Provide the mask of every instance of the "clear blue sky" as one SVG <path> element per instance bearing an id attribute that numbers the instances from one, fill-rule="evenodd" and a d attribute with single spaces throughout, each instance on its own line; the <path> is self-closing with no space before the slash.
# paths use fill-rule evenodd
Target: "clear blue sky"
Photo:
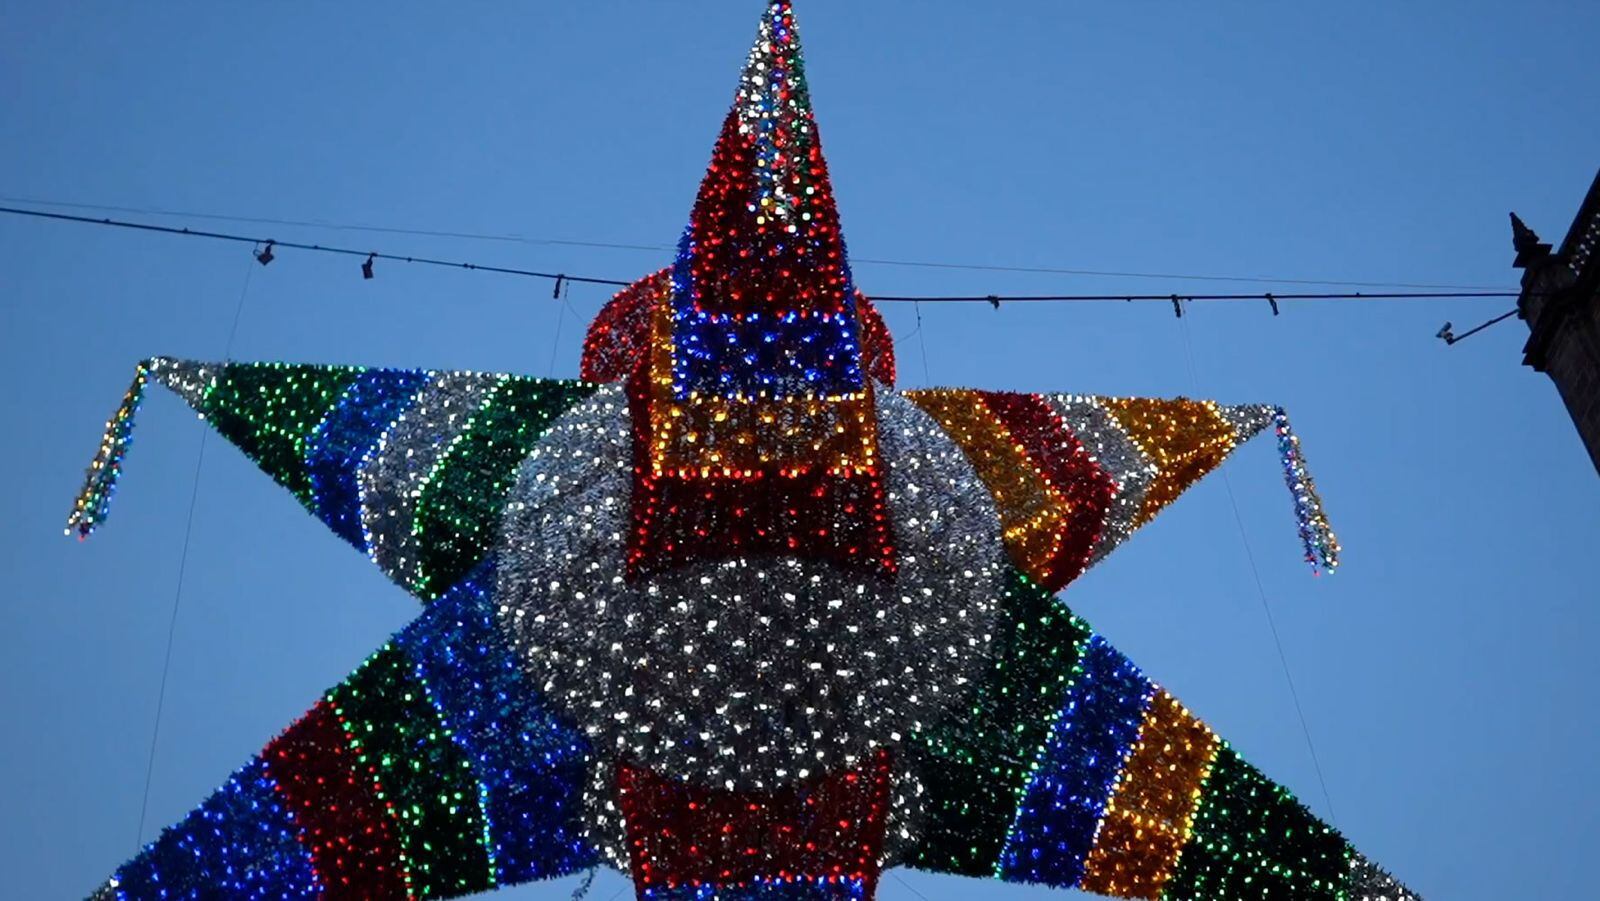
<path id="1" fill-rule="evenodd" d="M 1558 241 L 1600 162 L 1600 6 L 1574 2 L 1122 3 L 807 0 L 798 5 L 816 104 L 851 246 L 858 258 L 1393 282 L 1512 286 L 1507 209 Z M 1338 576 L 1314 580 L 1301 563 L 1273 448 L 1248 446 L 1227 469 L 1306 710 L 1342 830 L 1427 896 L 1454 899 L 1582 897 L 1591 893 L 1600 719 L 1593 715 L 1600 485 L 1548 380 L 1519 365 L 1525 326 L 1513 320 L 1449 350 L 1432 336 L 1446 318 L 1467 327 L 1510 307 L 1499 300 L 1392 305 L 1205 306 L 1190 311 L 1195 375 L 1170 307 L 1114 305 L 925 308 L 926 370 L 936 384 L 1278 402 L 1291 410 L 1347 552 Z M 762 4 L 599 0 L 556 4 L 0 4 L 0 195 L 125 206 L 667 246 L 682 228 Z M 84 546 L 60 535 L 79 476 L 138 359 L 156 353 L 219 359 L 250 260 L 242 247 L 0 217 L 0 314 L 4 599 L 0 606 L 0 872 L 9 898 L 81 897 L 134 850 L 147 750 L 201 427 L 171 396 L 152 395 L 110 527 Z M 416 611 L 412 603 L 221 441 L 205 456 L 146 833 L 177 819 Z M 1214 476 L 1067 593 L 1069 602 L 1260 765 L 1327 816 L 1221 478 Z M 284 251 L 250 280 L 235 357 L 531 372 L 575 375 L 583 322 L 559 313 L 546 283 L 389 264 L 363 283 L 355 260 Z M 270 236 L 630 278 L 665 264 L 669 253 L 238 225 Z M 945 271 L 856 263 L 868 293 L 1265 290 L 1252 284 Z M 885 880 L 884 899 L 969 897 L 963 882 L 906 873 Z M 925 382 L 910 309 L 890 307 L 905 385 Z M 567 898 L 575 879 L 506 892 L 506 898 Z M 606 296 L 575 286 L 571 304 L 586 322 Z M 986 884 L 988 898 L 1029 898 L 1042 891 Z M 624 883 L 604 875 L 593 896 L 604 901 Z"/>

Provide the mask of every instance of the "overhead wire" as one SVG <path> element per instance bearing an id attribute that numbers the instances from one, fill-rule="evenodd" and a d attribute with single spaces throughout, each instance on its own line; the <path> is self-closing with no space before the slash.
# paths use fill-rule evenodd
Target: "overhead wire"
<path id="1" fill-rule="evenodd" d="M 208 213 L 156 208 L 68 202 L 28 197 L 0 196 L 0 203 L 26 203 L 40 206 L 227 222 L 246 224 L 297 227 L 495 242 L 518 243 L 531 245 L 566 246 L 655 252 L 676 250 L 675 246 L 663 244 L 641 244 L 546 238 L 516 234 L 427 229 L 333 222 L 319 219 L 293 219 Z"/>
<path id="2" fill-rule="evenodd" d="M 375 259 L 555 280 L 560 279 L 579 283 L 627 286 L 631 281 L 597 278 L 465 262 L 451 261 L 419 256 L 405 255 L 249 236 L 184 227 L 175 227 L 106 218 L 95 218 L 48 211 L 0 207 L 0 213 L 49 219 L 164 234 L 206 238 L 210 239 Z"/>
<path id="3" fill-rule="evenodd" d="M 611 242 L 540 237 L 509 233 L 495 233 L 413 228 L 337 222 L 321 219 L 291 219 L 196 212 L 168 209 L 68 202 L 42 198 L 0 196 L 0 203 L 25 203 L 43 206 L 218 221 L 471 240 L 519 243 L 538 246 L 565 246 L 651 252 L 674 252 L 675 245 Z M 1486 286 L 1447 284 L 1319 279 L 1262 275 L 1243 275 L 1149 272 L 1042 266 L 1027 266 L 872 258 L 855 256 L 851 263 L 900 267 L 989 272 L 1171 280 L 1214 281 L 1225 282 L 1448 290 L 1492 290 Z"/>
<path id="4" fill-rule="evenodd" d="M 105 211 L 177 218 L 314 229 L 353 230 L 383 234 L 518 243 L 540 246 L 577 246 L 610 250 L 650 251 L 654 253 L 676 251 L 675 246 L 534 237 L 523 235 L 385 226 L 324 221 L 317 219 L 281 219 L 127 206 L 103 205 L 99 203 L 73 203 L 37 198 L 0 196 L 0 203 L 25 203 L 77 210 Z M 1265 285 L 1324 285 L 1351 288 L 1404 288 L 1408 290 L 1446 291 L 1472 291 L 1471 296 L 1486 296 L 1477 291 L 1491 291 L 1498 296 L 1507 296 L 1491 286 L 1408 282 L 1360 282 L 1335 278 L 1294 278 L 1271 275 L 1240 275 L 1194 274 L 1190 272 L 1134 272 L 1130 270 L 1086 269 L 1040 266 L 1001 266 L 971 262 L 943 262 L 918 259 L 877 259 L 854 255 L 850 262 L 875 266 L 916 267 L 920 269 L 964 270 L 972 272 L 1003 272 L 1007 274 L 1072 275 L 1101 278 L 1155 278 L 1177 282 L 1218 282 L 1261 283 Z M 415 262 L 547 278 L 558 277 L 550 272 L 512 272 L 496 267 L 378 254 L 378 259 L 404 259 Z M 124 227 L 140 227 L 110 219 L 52 214 L 48 211 L 5 208 L 5 214 L 42 214 L 47 217 L 99 224 L 120 224 Z M 227 235 L 182 227 L 148 226 L 149 230 L 264 243 L 268 238 L 247 238 L 243 235 Z M 1166 296 L 1105 294 L 1091 298 L 1047 296 L 1053 299 L 1162 299 Z M 371 251 L 347 251 L 315 245 L 295 245 L 301 250 L 320 250 L 334 253 L 367 254 Z M 1221 299 L 1263 299 L 1262 294 L 1244 294 Z M 990 301 L 987 295 L 956 299 L 967 302 Z M 1276 298 L 1309 299 L 1288 294 L 1275 294 Z M 888 296 L 885 301 L 905 301 L 897 296 Z M 623 283 L 616 280 L 594 280 L 598 283 Z M 1023 298 L 997 298 L 1003 301 L 1018 301 Z M 285 242 L 276 242 L 281 246 L 292 246 Z M 1334 299 L 1319 295 L 1317 299 Z"/>
<path id="5" fill-rule="evenodd" d="M 1111 278 L 1127 278 L 1178 281 L 1200 281 L 1275 284 L 1315 285 L 1355 287 L 1454 290 L 1493 290 L 1485 286 L 1423 283 L 1358 281 L 1260 276 L 1129 271 L 1076 268 L 960 263 L 945 263 L 930 261 L 906 261 L 851 257 L 851 262 L 890 266 L 1023 274 L 1065 275 Z"/>
<path id="6" fill-rule="evenodd" d="M 901 295 L 871 295 L 873 302 L 962 303 L 986 303 L 992 305 L 1000 303 L 1060 302 L 1152 302 L 1171 303 L 1175 301 L 1260 301 L 1265 302 L 1291 300 L 1406 300 L 1496 298 L 1516 298 L 1522 295 L 1515 291 L 1486 290 L 1482 291 L 1412 291 L 1390 292 L 1241 293 L 1091 294 L 1013 295 L 955 295 L 951 296 Z"/>

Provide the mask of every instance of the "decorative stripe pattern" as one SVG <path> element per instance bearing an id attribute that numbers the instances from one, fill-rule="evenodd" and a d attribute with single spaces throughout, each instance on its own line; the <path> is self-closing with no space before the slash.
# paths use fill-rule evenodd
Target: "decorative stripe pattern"
<path id="1" fill-rule="evenodd" d="M 1218 414 L 1216 403 L 1190 401 L 1185 399 L 1165 400 L 1138 398 L 1105 398 L 1100 401 L 1125 433 L 1154 465 L 1156 474 L 1145 494 L 1144 504 L 1136 519 L 1136 526 L 1145 524 L 1201 477 L 1217 467 L 1241 440 L 1228 422 Z"/>
<path id="2" fill-rule="evenodd" d="M 1115 783 L 1128 754 L 1136 742 L 1153 689 L 1137 668 L 1099 635 L 1091 637 L 1082 658 L 1081 669 L 1047 743 L 1041 751 L 1033 777 L 1018 810 L 1005 853 L 1000 858 L 997 875 L 1008 880 L 1063 885 L 1078 885 Z"/>
<path id="3" fill-rule="evenodd" d="M 740 555 L 781 555 L 823 560 L 854 569 L 892 574 L 896 566 L 875 425 L 875 396 L 871 384 L 841 395 L 793 389 L 769 394 L 731 384 L 717 392 L 680 396 L 673 374 L 676 317 L 665 303 L 655 311 L 648 362 L 635 370 L 626 384 L 635 436 L 627 573 L 635 581 L 705 560 L 723 560 Z"/>
<path id="4" fill-rule="evenodd" d="M 991 671 L 978 682 L 969 711 L 946 720 L 929 733 L 914 737 L 908 748 L 914 772 L 930 794 L 919 841 L 913 853 L 912 865 L 926 869 L 976 876 L 991 876 L 1006 841 L 1020 794 L 1025 788 L 1038 748 L 1045 743 L 1062 701 L 1078 673 L 1079 658 L 1089 634 L 1089 628 L 1053 599 L 1050 593 L 1017 574 L 1004 597 L 990 650 Z"/>
<path id="5" fill-rule="evenodd" d="M 491 559 L 427 610 L 415 624 L 396 636 L 395 643 L 411 661 L 451 738 L 469 759 L 478 787 L 490 852 L 500 884 L 518 883 L 591 865 L 595 854 L 582 839 L 580 797 L 588 755 L 581 734 L 554 717 L 541 697 L 531 691 L 518 660 L 495 623 L 496 607 L 492 600 L 497 568 Z"/>
<path id="6" fill-rule="evenodd" d="M 1096 543 L 1117 485 L 1065 425 L 1046 400 L 1035 394 L 985 393 L 984 405 L 997 417 L 1048 487 L 1053 509 L 1043 518 L 1051 524 L 1049 549 L 1037 569 L 1040 583 L 1047 586 L 1064 585 L 1086 569 L 1092 549 Z"/>
<path id="7" fill-rule="evenodd" d="M 588 777 L 588 748 L 578 733 L 549 714 L 493 624 L 493 561 L 440 599 L 281 735 L 188 818 L 165 831 L 108 883 L 109 898 L 446 898 L 575 872 L 596 863 L 596 854 L 582 839 L 580 792 Z"/>
<path id="8" fill-rule="evenodd" d="M 258 759 L 231 776 L 219 791 L 184 820 L 166 831 L 143 855 L 121 868 L 109 885 L 118 898 L 170 898 L 175 899 L 315 897 L 326 889 L 311 859 L 298 842 L 295 821 L 277 795 L 266 765 Z"/>
<path id="9" fill-rule="evenodd" d="M 219 433 L 233 443 L 314 513 L 310 472 L 306 464 L 306 442 L 361 371 L 354 368 L 265 363 L 218 366 L 211 388 L 206 394 L 201 411 Z"/>
<path id="10" fill-rule="evenodd" d="M 1138 743 L 1125 761 L 1090 853 L 1080 885 L 1088 891 L 1124 898 L 1159 898 L 1180 853 L 1190 836 L 1190 825 L 1201 787 L 1209 773 L 1218 742 L 1209 729 L 1166 692 L 1158 690 L 1146 711 Z"/>
<path id="11" fill-rule="evenodd" d="M 1082 572 L 1097 541 L 1117 486 L 1113 478 L 1101 468 L 1052 408 L 1041 396 L 960 390 L 938 389 L 908 393 L 909 397 L 937 420 L 966 452 L 980 479 L 988 486 L 1001 513 L 1003 534 L 1012 560 L 1036 582 L 1056 591 Z"/>
<path id="12" fill-rule="evenodd" d="M 298 840 L 307 849 L 329 895 L 336 897 L 405 897 L 408 893 L 408 879 L 388 808 L 377 796 L 369 777 L 360 770 L 334 709 L 324 700 L 267 746 L 261 756 L 277 782 L 277 789 L 299 826 Z"/>
<path id="13" fill-rule="evenodd" d="M 926 736 L 912 771 L 927 795 L 928 818 L 918 832 L 908 864 L 932 871 L 1083 890 L 1113 897 L 1170 901 L 1276 898 L 1340 901 L 1419 901 L 1419 897 L 1357 853 L 1345 839 L 1243 759 L 1189 711 L 1048 594 L 1021 578 L 994 637 L 1001 655 L 965 725 Z M 1044 689 L 1037 697 L 1059 697 L 1058 714 L 1047 734 L 1037 728 L 1032 715 L 1018 716 L 1036 698 L 1029 685 Z M 1002 812 L 1012 818 L 1002 846 L 995 838 Z M 1027 651 L 1042 646 L 1058 649 L 1050 664 Z"/>
<path id="14" fill-rule="evenodd" d="M 933 415 L 965 452 L 1000 509 L 1007 547 L 1013 563 L 1032 579 L 1053 590 L 1062 589 L 1219 464 L 1243 441 L 1275 425 L 1306 558 L 1314 567 L 1334 569 L 1339 550 L 1294 437 L 1279 409 L 1257 405 L 1226 406 L 1207 401 L 1033 395 L 953 389 L 907 391 L 906 396 Z"/>
<path id="15" fill-rule="evenodd" d="M 479 374 L 237 364 L 216 366 L 157 359 L 141 372 L 173 388 L 347 540 L 359 513 L 366 528 L 360 540 L 416 593 L 437 598 L 430 612 L 265 751 L 260 772 L 275 803 L 248 808 L 265 825 L 229 826 L 242 809 L 213 798 L 210 819 L 177 826 L 118 876 L 118 886 L 212 885 L 229 879 L 306 883 L 331 896 L 451 895 L 579 868 L 595 859 L 584 793 L 594 784 L 580 733 L 553 720 L 528 686 L 526 665 L 499 638 L 504 616 L 492 601 L 493 566 L 460 580 L 492 551 L 519 467 L 561 413 L 592 393 L 591 385 Z M 985 674 L 953 686 L 966 709 L 917 726 L 897 751 L 893 808 L 917 811 L 895 827 L 916 830 L 883 853 L 930 869 L 1087 888 L 1132 897 L 1204 897 L 1218 886 L 1283 884 L 1308 897 L 1322 890 L 1404 892 L 1274 786 L 1247 768 L 1049 594 L 1081 561 L 1096 559 L 1257 429 L 1274 426 L 1313 562 L 1328 562 L 1337 551 L 1294 436 L 1276 408 L 965 392 L 883 393 L 866 408 L 890 430 L 897 460 L 936 438 L 950 447 L 951 473 L 922 472 L 893 491 L 910 498 L 924 478 L 987 498 L 997 537 L 1021 569 L 985 620 Z M 109 433 L 82 522 L 99 521 L 127 443 L 138 391 Z M 263 860 L 220 872 L 187 862 L 212 841 L 207 859 Z M 602 406 L 628 442 L 624 390 Z M 873 521 L 910 539 L 921 515 L 895 525 L 867 514 L 839 522 Z M 716 439 L 739 454 L 738 429 Z M 297 841 L 263 845 L 276 829 Z M 906 410 L 926 423 L 909 432 Z M 620 547 L 624 525 L 606 531 Z M 610 467 L 625 481 L 626 461 Z"/>
<path id="16" fill-rule="evenodd" d="M 416 508 L 424 489 L 456 441 L 471 427 L 474 418 L 492 391 L 505 377 L 478 373 L 444 373 L 432 379 L 408 411 L 392 424 L 380 440 L 371 462 L 359 473 L 365 542 L 369 556 L 391 579 L 410 590 L 418 584 L 420 543 L 415 526 Z"/>
<path id="17" fill-rule="evenodd" d="M 84 537 L 105 519 L 148 378 L 173 390 L 339 536 L 367 554 L 394 580 L 424 600 L 432 600 L 467 574 L 491 551 L 498 538 L 498 526 L 516 470 L 555 417 L 594 391 L 592 383 L 491 374 L 261 363 L 213 364 L 158 358 L 141 364 L 134 384 L 112 421 L 67 526 Z"/>
<path id="18" fill-rule="evenodd" d="M 508 493 L 515 481 L 517 469 L 556 417 L 592 393 L 594 387 L 582 383 L 506 378 L 487 395 L 469 426 L 451 442 L 421 490 L 414 509 L 412 533 L 420 537 L 414 590 L 422 597 L 432 597 L 456 583 L 481 561 L 497 540 Z"/>
<path id="19" fill-rule="evenodd" d="M 702 396 L 818 397 L 860 393 L 867 387 L 862 369 L 855 292 L 830 179 L 811 105 L 799 38 L 789 2 L 769 3 L 681 242 L 673 274 L 671 366 L 659 373 L 670 377 L 675 397 L 683 401 Z"/>
<path id="20" fill-rule="evenodd" d="M 1185 848 L 1166 895 L 1171 898 L 1200 899 L 1249 895 L 1333 901 L 1344 898 L 1349 871 L 1346 845 L 1339 834 L 1306 811 L 1287 790 L 1273 783 L 1225 744 L 1217 752 L 1193 826 L 1194 836 Z"/>
<path id="21" fill-rule="evenodd" d="M 457 896 L 483 890 L 493 884 L 484 838 L 480 793 L 471 775 L 470 763 L 455 745 L 404 654 L 391 644 L 370 658 L 350 679 L 330 693 L 328 701 L 344 731 L 358 769 L 370 776 L 375 794 L 392 814 L 411 893 L 422 896 Z"/>
<path id="22" fill-rule="evenodd" d="M 636 281 L 613 297 L 590 324 L 586 335 L 580 367 L 580 378 L 593 382 L 619 382 L 627 380 L 639 366 L 649 360 L 654 318 L 663 305 L 670 302 L 673 290 L 672 268 Z M 862 370 L 868 378 L 885 387 L 893 387 L 897 378 L 893 339 L 882 317 L 866 296 L 857 290 L 856 309 Z"/>
<path id="23" fill-rule="evenodd" d="M 504 523 L 497 595 L 501 626 L 514 636 L 529 672 L 554 707 L 584 726 L 596 753 L 687 783 L 758 793 L 809 775 L 854 767 L 883 744 L 898 743 L 926 724 L 966 715 L 972 683 L 993 668 L 986 634 L 1011 581 L 989 495 L 969 477 L 964 455 L 924 412 L 891 391 L 880 396 L 877 411 L 886 490 L 898 547 L 907 548 L 893 581 L 805 558 L 755 555 L 677 569 L 640 583 L 623 578 L 633 441 L 622 385 L 604 387 L 558 420 L 525 465 Z M 627 867 L 628 851 L 610 804 L 616 785 L 608 776 L 595 783 L 590 817 L 613 862 Z M 920 797 L 911 781 L 897 779 L 889 829 L 920 821 Z M 1054 699 L 1039 711 L 1047 730 Z"/>
<path id="24" fill-rule="evenodd" d="M 1115 487 L 1113 497 L 1092 552 L 1089 565 L 1097 563 L 1128 538 L 1133 531 L 1147 491 L 1158 469 L 1122 430 L 1115 420 L 1096 398 L 1067 395 L 1046 395 L 1045 399 L 1058 413 L 1066 427 L 1086 449 L 1102 470 L 1112 477 Z"/>
<path id="25" fill-rule="evenodd" d="M 617 770 L 617 798 L 626 822 L 632 877 L 641 898 L 710 898 L 779 896 L 817 898 L 816 886 L 832 884 L 840 893 L 823 897 L 870 898 L 878 879 L 892 769 L 888 752 L 878 751 L 857 768 L 836 771 L 769 792 L 728 791 L 691 785 L 622 763 Z M 748 896 L 740 888 L 757 889 Z"/>
<path id="26" fill-rule="evenodd" d="M 425 372 L 399 370 L 378 370 L 361 374 L 346 390 L 336 406 L 319 425 L 307 441 L 306 462 L 312 486 L 313 510 L 331 529 L 361 551 L 367 550 L 362 526 L 360 474 L 388 426 L 407 411 L 429 379 Z"/>

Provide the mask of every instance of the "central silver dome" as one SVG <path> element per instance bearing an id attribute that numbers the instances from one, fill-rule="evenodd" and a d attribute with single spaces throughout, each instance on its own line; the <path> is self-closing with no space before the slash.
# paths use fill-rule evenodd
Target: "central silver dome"
<path id="1" fill-rule="evenodd" d="M 782 557 L 739 558 L 698 564 L 634 582 L 624 579 L 634 450 L 624 389 L 606 386 L 555 424 L 522 466 L 504 521 L 497 594 L 502 625 L 548 701 L 585 731 L 601 759 L 623 759 L 684 781 L 717 788 L 759 791 L 859 762 L 872 748 L 894 746 L 962 706 L 977 669 L 986 664 L 991 623 L 1004 589 L 1007 567 L 992 501 L 960 451 L 925 413 L 887 389 L 877 392 L 879 439 L 899 569 L 893 577 L 847 570 L 825 561 Z"/>

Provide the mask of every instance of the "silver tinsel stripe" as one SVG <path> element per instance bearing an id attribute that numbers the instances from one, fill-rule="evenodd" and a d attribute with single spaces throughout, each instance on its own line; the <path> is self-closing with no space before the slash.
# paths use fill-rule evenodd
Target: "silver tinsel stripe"
<path id="1" fill-rule="evenodd" d="M 418 537 L 414 534 L 414 513 L 423 488 L 437 464 L 504 376 L 466 372 L 434 373 L 414 404 L 382 435 L 373 454 L 358 474 L 363 532 L 369 557 L 395 581 L 410 591 L 417 576 Z"/>
<path id="2" fill-rule="evenodd" d="M 939 712 L 940 717 L 969 717 L 970 680 L 979 677 L 991 662 L 989 644 L 1011 564 L 1002 538 L 1000 516 L 992 496 L 969 462 L 965 453 L 930 415 L 911 402 L 879 385 L 877 393 L 880 454 L 888 468 L 889 503 L 894 540 L 903 567 L 909 564 L 906 557 L 921 554 L 929 576 L 938 580 L 941 569 L 947 573 L 952 597 L 944 612 L 967 630 L 972 652 L 950 667 L 960 693 L 944 698 L 949 707 Z M 886 868 L 913 858 L 922 837 L 918 834 L 927 790 L 912 774 L 901 769 L 894 778 L 884 853 Z M 927 733 L 939 720 L 931 716 L 917 727 Z M 909 647 L 902 652 L 914 656 L 915 651 Z"/>
<path id="3" fill-rule="evenodd" d="M 892 746 L 965 707 L 972 679 L 987 661 L 991 624 L 1004 588 L 1005 559 L 994 505 L 958 449 L 926 414 L 889 391 L 879 394 L 880 451 L 887 464 L 888 498 L 900 568 L 893 579 L 847 571 L 821 561 L 786 558 L 732 559 L 689 566 L 641 583 L 624 582 L 624 531 L 628 528 L 633 446 L 621 390 L 610 386 L 559 419 L 523 466 L 506 514 L 497 594 L 502 622 L 533 677 L 555 706 L 586 730 L 600 758 L 589 815 L 598 841 L 609 846 L 621 838 L 610 799 L 610 764 L 622 758 L 669 776 L 725 790 L 764 790 L 861 762 L 874 747 Z M 909 838 L 920 791 L 904 779 L 896 788 L 892 826 Z"/>
<path id="4" fill-rule="evenodd" d="M 544 636 L 544 622 L 553 614 L 546 596 L 556 596 L 578 573 L 585 584 L 612 579 L 621 585 L 621 563 L 608 573 L 593 549 L 600 546 L 625 547 L 630 513 L 632 438 L 625 391 L 620 385 L 606 385 L 556 420 L 524 463 L 507 503 L 497 564 L 498 615 L 502 631 L 523 659 L 536 687 L 549 696 L 559 685 L 549 674 L 554 662 L 538 660 L 539 646 L 523 638 L 525 631 Z M 585 841 L 603 852 L 612 865 L 627 873 L 630 866 L 621 814 L 615 803 L 615 755 L 609 748 L 597 748 L 600 757 L 590 767 L 590 783 L 583 793 Z M 589 708 L 570 713 L 572 719 L 589 731 L 589 725 L 606 714 L 604 710 Z M 562 626 L 580 631 L 589 645 L 599 640 L 597 628 L 580 620 Z"/>
<path id="5" fill-rule="evenodd" d="M 1350 875 L 1347 885 L 1349 901 L 1421 901 L 1421 896 L 1412 892 L 1386 872 L 1358 853 L 1352 855 L 1350 861 Z"/>
<path id="6" fill-rule="evenodd" d="M 151 376 L 180 397 L 194 409 L 201 410 L 208 394 L 215 387 L 218 371 L 209 365 L 193 361 L 159 357 L 151 360 L 150 371 Z"/>
<path id="7" fill-rule="evenodd" d="M 1115 480 L 1118 487 L 1091 555 L 1089 567 L 1099 562 L 1134 531 L 1146 492 L 1158 472 L 1157 468 L 1129 437 L 1116 420 L 1094 397 L 1071 395 L 1043 395 L 1103 470 Z"/>
<path id="8" fill-rule="evenodd" d="M 1234 430 L 1237 443 L 1242 443 L 1271 427 L 1273 423 L 1275 408 L 1265 405 L 1224 405 L 1218 404 L 1213 407 L 1218 416 Z"/>

